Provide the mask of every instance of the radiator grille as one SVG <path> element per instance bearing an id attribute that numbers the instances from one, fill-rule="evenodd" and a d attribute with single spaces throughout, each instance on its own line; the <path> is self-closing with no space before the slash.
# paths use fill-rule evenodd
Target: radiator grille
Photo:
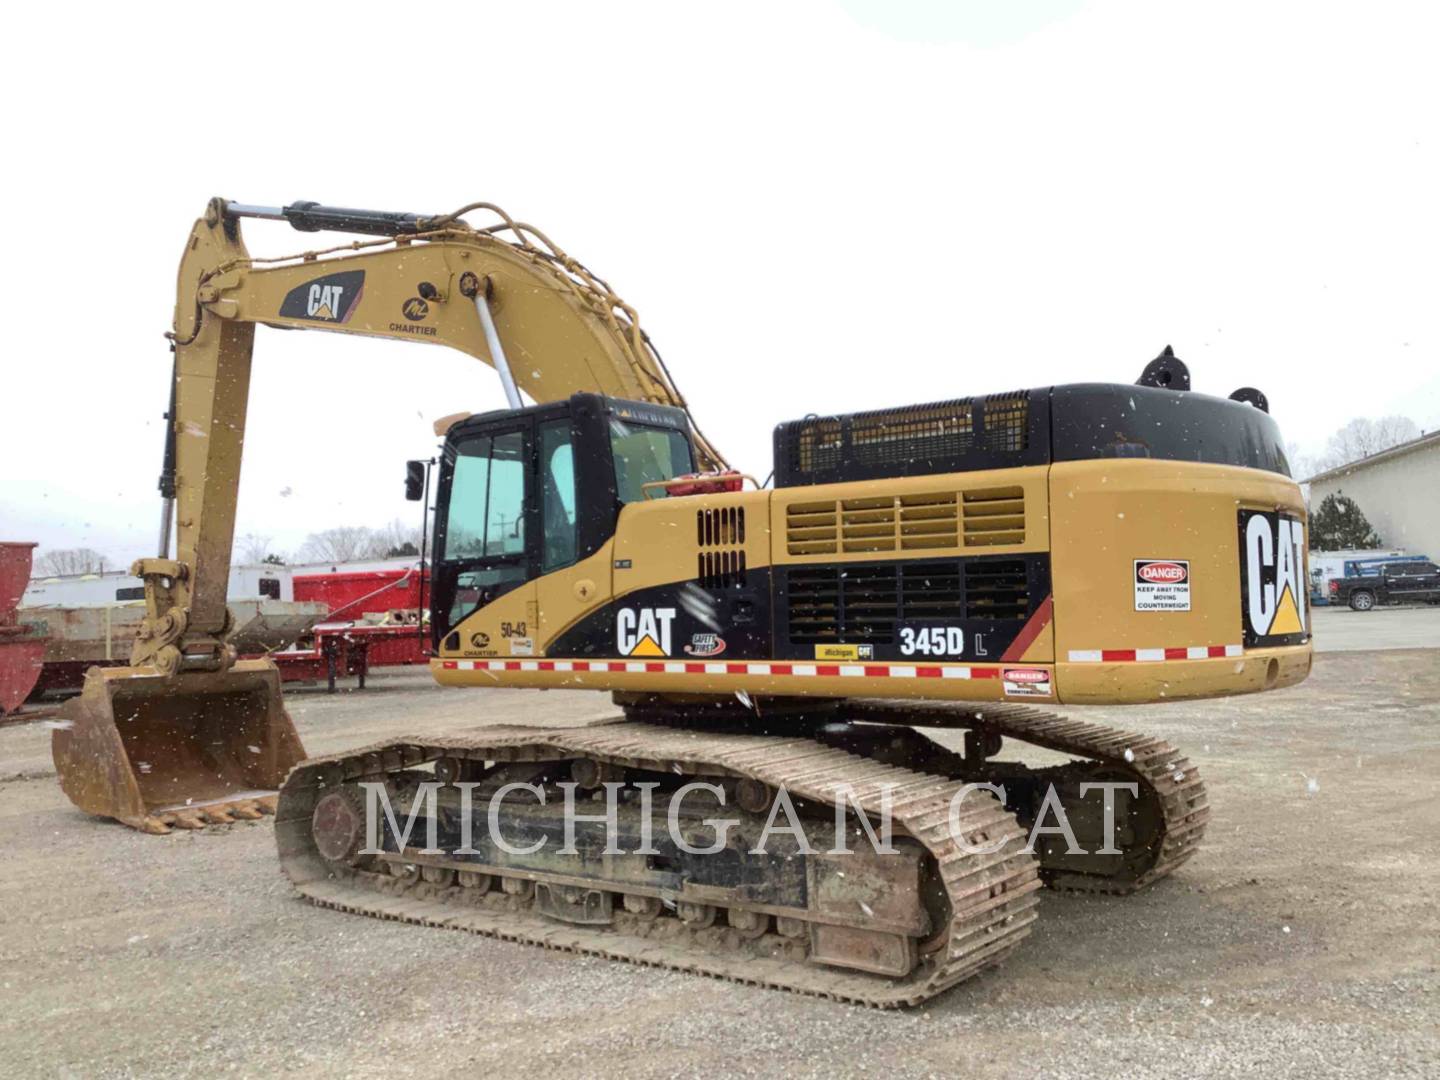
<path id="1" fill-rule="evenodd" d="M 986 399 L 984 403 L 984 429 L 978 444 L 984 449 L 995 452 L 1018 452 L 1026 448 L 1028 428 L 1028 397 L 1022 394 L 1010 396 L 997 395 Z"/>
<path id="2" fill-rule="evenodd" d="M 1021 558 L 872 564 L 862 563 L 795 567 L 788 570 L 787 602 L 790 643 L 800 645 L 845 642 L 889 644 L 895 640 L 897 622 L 914 620 L 1025 619 L 1032 608 L 1026 560 Z"/>
<path id="3" fill-rule="evenodd" d="M 956 618 L 964 613 L 961 567 L 959 563 L 951 561 L 941 564 L 903 565 L 902 575 L 905 616 L 911 619 L 935 619 Z"/>
<path id="4" fill-rule="evenodd" d="M 964 567 L 965 613 L 967 618 L 1017 619 L 1025 617 L 1031 607 L 1025 561 L 1021 559 L 967 562 Z"/>
<path id="5" fill-rule="evenodd" d="M 790 641 L 801 644 L 859 640 L 877 643 L 890 643 L 894 636 L 894 627 L 899 611 L 899 586 L 894 566 L 835 566 L 793 569 L 789 573 L 788 608 Z"/>
<path id="6" fill-rule="evenodd" d="M 1047 458 L 1044 406 L 1037 417 L 1029 391 L 1017 391 L 989 396 L 827 417 L 813 416 L 778 427 L 775 442 L 777 487 L 896 476 L 933 474 L 1039 463 Z"/>

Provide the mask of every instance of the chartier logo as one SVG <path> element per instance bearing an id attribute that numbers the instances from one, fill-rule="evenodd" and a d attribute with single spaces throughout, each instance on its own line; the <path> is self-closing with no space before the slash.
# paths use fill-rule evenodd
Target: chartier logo
<path id="1" fill-rule="evenodd" d="M 353 315 L 363 292 L 365 271 L 357 270 L 329 274 L 295 287 L 285 296 L 278 314 L 283 317 L 330 323 L 347 323 Z"/>
<path id="2" fill-rule="evenodd" d="M 402 313 L 405 318 L 413 322 L 423 321 L 429 314 L 429 305 L 422 297 L 411 297 L 402 306 Z"/>
<path id="3" fill-rule="evenodd" d="M 672 655 L 672 623 L 676 613 L 675 608 L 620 608 L 616 617 L 616 638 L 619 654 L 627 656 L 649 656 L 662 657 Z"/>
<path id="4" fill-rule="evenodd" d="M 1239 514 L 1240 558 L 1243 592 L 1242 614 L 1245 646 L 1300 644 L 1306 637 L 1308 592 L 1305 588 L 1305 548 L 1304 523 L 1295 516 L 1279 512 L 1241 510 Z"/>

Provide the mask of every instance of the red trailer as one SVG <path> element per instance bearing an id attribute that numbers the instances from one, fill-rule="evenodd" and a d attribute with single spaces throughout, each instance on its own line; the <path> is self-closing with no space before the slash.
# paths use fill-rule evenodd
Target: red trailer
<path id="1" fill-rule="evenodd" d="M 418 560 L 377 560 L 372 562 L 294 567 L 293 572 L 294 599 L 298 601 L 318 601 L 328 604 L 332 618 L 342 614 L 351 620 L 366 614 L 381 614 L 397 610 L 418 611 L 422 608 L 422 587 L 428 596 L 429 571 L 420 567 Z"/>
<path id="2" fill-rule="evenodd" d="M 283 682 L 309 682 L 326 680 L 331 691 L 335 690 L 337 677 L 354 676 L 358 681 L 358 688 L 363 689 L 369 669 L 373 667 L 424 663 L 427 659 L 422 638 L 422 628 L 418 623 L 402 624 L 334 623 L 319 623 L 295 645 L 267 655 L 277 664 Z"/>
<path id="3" fill-rule="evenodd" d="M 370 667 L 426 663 L 427 655 L 421 624 L 430 585 L 428 568 L 423 568 L 417 558 L 358 563 L 295 567 L 292 574 L 295 599 L 327 603 L 330 615 L 289 648 L 268 654 L 278 665 L 283 682 L 326 680 L 333 692 L 338 677 L 355 676 L 361 689 Z"/>
<path id="4" fill-rule="evenodd" d="M 47 638 L 43 631 L 31 624 L 18 622 L 17 609 L 29 579 L 35 542 L 0 542 L 0 717 L 19 708 L 34 687 L 42 671 Z"/>

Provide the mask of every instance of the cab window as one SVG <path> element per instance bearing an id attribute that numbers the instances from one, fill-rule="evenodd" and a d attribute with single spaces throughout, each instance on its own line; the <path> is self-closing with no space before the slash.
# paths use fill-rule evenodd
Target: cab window
<path id="1" fill-rule="evenodd" d="M 541 423 L 539 429 L 543 545 L 542 556 L 542 573 L 571 565 L 575 561 L 577 548 L 575 474 L 570 422 L 565 419 Z"/>
<path id="2" fill-rule="evenodd" d="M 644 484 L 669 479 L 694 471 L 690 440 L 682 430 L 634 424 L 612 416 L 610 423 L 612 448 L 619 500 L 623 503 L 639 502 L 645 499 Z M 651 489 L 650 498 L 664 497 L 664 489 Z"/>
<path id="3" fill-rule="evenodd" d="M 448 560 L 484 558 L 524 553 L 524 477 L 523 436 L 520 431 L 466 440 L 457 449 L 447 515 L 444 559 Z"/>
<path id="4" fill-rule="evenodd" d="M 528 579 L 525 542 L 525 437 L 520 431 L 466 439 L 455 446 L 442 551 L 437 569 L 435 603 L 437 612 L 444 612 L 446 630 Z"/>

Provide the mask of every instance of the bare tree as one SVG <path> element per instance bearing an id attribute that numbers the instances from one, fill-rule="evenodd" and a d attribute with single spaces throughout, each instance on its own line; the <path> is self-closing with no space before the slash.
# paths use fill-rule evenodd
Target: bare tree
<path id="1" fill-rule="evenodd" d="M 301 549 L 302 555 L 309 560 L 332 562 L 346 562 L 368 557 L 373 530 L 363 526 L 340 526 L 309 535 Z"/>
<path id="2" fill-rule="evenodd" d="M 1297 442 L 1289 441 L 1285 444 L 1286 455 L 1290 468 L 1290 475 L 1298 480 L 1302 480 L 1323 471 L 1319 464 L 1320 459 L 1314 455 L 1307 452 Z"/>
<path id="3" fill-rule="evenodd" d="M 1421 433 L 1415 422 L 1404 416 L 1394 415 L 1374 420 L 1362 417 L 1353 419 L 1329 437 L 1325 450 L 1314 462 L 1317 472 L 1352 463 L 1418 437 Z"/>
<path id="4" fill-rule="evenodd" d="M 34 564 L 36 573 L 46 576 L 62 576 L 104 572 L 107 558 L 93 549 L 82 547 L 67 549 L 54 549 L 40 553 L 36 558 Z"/>
<path id="5" fill-rule="evenodd" d="M 407 525 L 397 518 L 387 524 L 371 531 L 371 537 L 365 556 L 372 558 L 386 558 L 413 555 L 418 556 L 421 538 L 420 527 Z"/>
<path id="6" fill-rule="evenodd" d="M 272 554 L 271 547 L 272 537 L 249 532 L 243 535 L 236 542 L 234 554 L 235 561 L 248 565 L 255 565 L 263 562 Z"/>

